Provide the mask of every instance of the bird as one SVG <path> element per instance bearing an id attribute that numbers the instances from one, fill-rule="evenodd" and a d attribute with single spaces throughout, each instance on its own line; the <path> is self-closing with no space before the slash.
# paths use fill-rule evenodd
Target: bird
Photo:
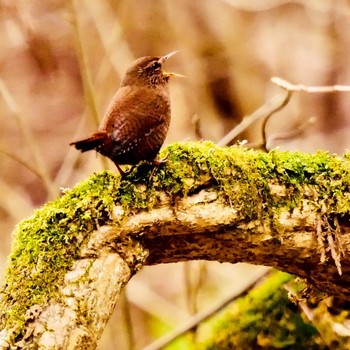
<path id="1" fill-rule="evenodd" d="M 94 150 L 111 160 L 115 164 L 121 175 L 125 175 L 120 165 L 135 165 L 142 161 L 148 161 L 156 165 L 162 163 L 156 158 L 165 140 L 169 127 L 171 116 L 169 81 L 170 77 L 183 75 L 165 72 L 162 68 L 165 61 L 178 52 L 174 51 L 164 56 L 145 56 L 138 59 L 129 66 L 122 80 L 119 88 L 115 94 L 105 114 L 97 131 L 93 132 L 86 138 L 71 142 L 70 145 L 82 152 Z"/>

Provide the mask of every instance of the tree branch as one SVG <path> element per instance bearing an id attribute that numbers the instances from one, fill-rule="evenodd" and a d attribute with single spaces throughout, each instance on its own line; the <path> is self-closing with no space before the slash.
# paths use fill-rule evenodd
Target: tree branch
<path id="1" fill-rule="evenodd" d="M 297 153 L 273 151 L 268 154 L 239 147 L 221 148 L 209 142 L 173 144 L 164 150 L 169 161 L 155 170 L 149 164 L 141 164 L 123 178 L 108 172 L 96 174 L 36 212 L 17 227 L 4 285 L 0 297 L 0 348 L 36 344 L 45 349 L 78 349 L 87 344 L 94 349 L 121 291 L 131 277 L 144 265 L 200 259 L 228 262 L 245 262 L 271 266 L 307 279 L 320 289 L 338 297 L 350 296 L 350 260 L 346 258 L 349 254 L 350 231 L 349 218 L 350 196 L 350 166 L 348 160 L 322 152 L 313 155 Z"/>

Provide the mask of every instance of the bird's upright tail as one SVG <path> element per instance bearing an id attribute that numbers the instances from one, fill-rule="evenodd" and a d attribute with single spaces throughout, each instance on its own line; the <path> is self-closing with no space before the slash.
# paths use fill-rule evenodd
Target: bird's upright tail
<path id="1" fill-rule="evenodd" d="M 81 151 L 82 152 L 90 151 L 91 150 L 100 148 L 105 142 L 106 140 L 107 132 L 105 131 L 97 131 L 93 133 L 92 133 L 89 137 L 84 139 L 72 142 L 69 144 L 75 146 L 76 149 Z"/>

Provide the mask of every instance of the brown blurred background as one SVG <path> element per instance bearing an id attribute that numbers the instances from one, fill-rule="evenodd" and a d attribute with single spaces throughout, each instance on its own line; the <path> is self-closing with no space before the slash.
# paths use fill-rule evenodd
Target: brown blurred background
<path id="1" fill-rule="evenodd" d="M 10 249 L 11 233 L 16 223 L 30 214 L 36 208 L 59 195 L 61 187 L 69 187 L 94 172 L 103 169 L 104 163 L 94 153 L 82 155 L 68 146 L 69 142 L 95 129 L 116 89 L 125 70 L 134 59 L 146 55 L 162 55 L 174 50 L 181 51 L 166 63 L 166 69 L 183 74 L 187 78 L 171 80 L 172 122 L 166 143 L 202 138 L 218 141 L 246 116 L 281 91 L 269 81 L 272 76 L 279 76 L 292 82 L 310 85 L 350 84 L 350 0 L 190 0 L 142 0 L 138 1 L 92 0 L 15 0 L 1 0 L 0 5 L 0 170 L 0 223 L 1 227 L 0 268 L 2 278 L 6 257 Z M 246 283 L 258 272 L 257 267 L 194 262 L 190 263 L 146 268 L 136 276 L 127 288 L 133 330 L 137 350 L 173 327 L 182 323 L 190 314 L 202 309 Z M 350 93 L 318 94 L 296 93 L 286 108 L 272 117 L 267 127 L 272 147 L 312 152 L 322 149 L 342 154 L 350 144 Z M 123 301 L 118 306 L 97 349 L 127 349 L 128 312 Z M 239 137 L 250 142 L 261 141 L 261 128 L 258 122 Z M 278 135 L 283 135 L 297 129 L 293 137 L 278 139 Z M 312 117 L 314 123 L 305 124 Z"/>

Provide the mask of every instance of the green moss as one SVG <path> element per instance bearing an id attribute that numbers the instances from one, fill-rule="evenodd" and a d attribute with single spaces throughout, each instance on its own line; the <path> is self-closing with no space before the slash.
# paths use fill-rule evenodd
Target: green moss
<path id="1" fill-rule="evenodd" d="M 220 148 L 210 142 L 174 143 L 163 151 L 163 155 L 168 153 L 168 163 L 156 172 L 156 176 L 153 183 L 170 194 L 183 195 L 194 192 L 203 187 L 203 183 L 219 192 L 226 201 L 240 207 L 248 219 L 265 216 L 267 211 L 275 212 L 276 208 L 288 206 L 291 210 L 300 204 L 301 197 L 305 195 L 305 187 L 312 185 L 317 190 L 312 195 L 314 201 L 319 200 L 324 201 L 328 212 L 349 213 L 350 164 L 339 157 L 330 155 L 326 152 L 319 152 L 312 154 L 297 152 L 281 152 L 277 150 L 267 153 L 251 150 L 238 146 Z M 286 187 L 286 193 L 284 197 L 275 198 L 271 195 L 270 186 L 271 182 Z M 263 207 L 265 201 L 269 202 L 269 208 Z"/>
<path id="2" fill-rule="evenodd" d="M 0 302 L 1 317 L 0 323 L 18 324 L 24 326 L 24 312 L 34 304 L 43 305 L 48 299 L 57 298 L 57 292 L 62 284 L 65 274 L 79 255 L 81 245 L 99 225 L 112 224 L 111 210 L 115 204 L 122 205 L 124 209 L 124 217 L 137 211 L 149 209 L 158 205 L 162 193 L 166 193 L 175 205 L 177 198 L 198 192 L 203 188 L 209 188 L 219 193 L 222 199 L 239 210 L 243 220 L 274 218 L 279 210 L 292 209 L 300 205 L 304 190 L 308 186 L 313 185 L 315 189 L 309 196 L 324 212 L 349 214 L 350 166 L 349 162 L 323 152 L 312 155 L 301 153 L 281 152 L 277 150 L 267 153 L 245 149 L 239 146 L 220 148 L 209 142 L 174 143 L 163 150 L 161 156 L 167 155 L 167 162 L 157 168 L 142 162 L 121 180 L 119 176 L 106 172 L 93 175 L 86 181 L 68 191 L 60 198 L 36 211 L 31 218 L 20 223 L 15 231 L 12 251 L 9 258 L 5 284 Z M 271 183 L 285 187 L 286 191 L 285 196 L 274 196 L 270 189 Z M 120 224 L 124 218 L 120 217 L 118 222 L 114 221 L 114 225 Z"/>
<path id="3" fill-rule="evenodd" d="M 38 210 L 28 219 L 20 223 L 14 233 L 14 239 L 6 273 L 6 283 L 2 290 L 2 295 L 0 304 L 1 316 L 1 324 L 7 323 L 7 327 L 16 325 L 17 333 L 13 336 L 19 336 L 24 323 L 25 312 L 33 305 L 44 305 L 48 299 L 57 299 L 57 292 L 62 284 L 65 274 L 71 267 L 73 263 L 78 257 L 81 244 L 94 229 L 110 220 L 110 215 L 114 202 L 113 191 L 117 188 L 119 179 L 111 173 L 105 172 L 93 176 L 73 189 L 66 192 L 62 197 Z"/>
<path id="4" fill-rule="evenodd" d="M 267 179 L 260 175 L 264 172 L 269 172 L 268 167 L 268 159 L 264 153 L 251 151 L 238 146 L 227 148 L 221 148 L 216 146 L 210 142 L 174 144 L 163 151 L 168 154 L 168 162 L 164 168 L 159 170 L 156 181 L 161 184 L 163 189 L 170 194 L 181 196 L 196 192 L 200 189 L 206 187 L 211 188 L 219 192 L 223 199 L 229 203 L 234 203 L 236 208 L 240 210 L 249 220 L 257 215 L 256 203 L 261 203 L 264 198 L 260 196 L 266 192 L 267 188 Z M 260 166 L 264 166 L 264 170 L 260 173 Z M 254 207 L 252 201 L 256 200 Z"/>
<path id="5" fill-rule="evenodd" d="M 164 350 L 184 350 L 182 349 L 191 350 L 198 350 L 195 343 L 193 341 L 193 334 L 187 333 L 175 339 L 167 345 L 161 348 Z M 148 327 L 150 332 L 155 339 L 163 337 L 166 334 L 171 332 L 174 328 L 174 324 L 170 325 L 161 321 L 157 318 L 151 318 L 148 323 Z"/>
<path id="6" fill-rule="evenodd" d="M 252 291 L 245 297 L 238 300 L 217 316 L 203 325 L 199 330 L 199 334 L 204 336 L 201 348 L 209 350 L 230 349 L 244 350 L 251 349 L 325 349 L 328 347 L 316 344 L 320 341 L 317 330 L 312 325 L 305 322 L 300 315 L 297 306 L 291 303 L 288 299 L 284 284 L 291 280 L 292 276 L 278 272 L 273 275 L 264 283 Z M 211 334 L 210 338 L 205 334 Z"/>
<path id="7" fill-rule="evenodd" d="M 167 156 L 167 163 L 157 168 L 151 173 L 153 166 L 142 164 L 134 169 L 122 182 L 118 192 L 120 201 L 124 206 L 139 209 L 146 209 L 157 205 L 159 199 L 155 195 L 159 191 L 163 191 L 172 197 L 184 196 L 196 192 L 202 188 L 209 187 L 219 192 L 224 200 L 230 203 L 235 203 L 235 207 L 240 207 L 248 219 L 265 215 L 268 208 L 262 208 L 262 203 L 268 201 L 272 210 L 288 205 L 292 209 L 300 204 L 301 197 L 304 193 L 305 186 L 314 186 L 317 190 L 317 199 L 315 195 L 313 200 L 325 199 L 335 212 L 348 213 L 350 174 L 350 164 L 339 157 L 330 155 L 326 152 L 318 152 L 314 155 L 298 152 L 281 152 L 277 150 L 267 153 L 251 150 L 238 146 L 220 148 L 208 141 L 200 142 L 174 143 L 161 152 L 161 157 Z M 271 182 L 286 187 L 286 194 L 277 201 L 271 195 L 270 186 Z"/>
<path id="8" fill-rule="evenodd" d="M 335 155 L 330 155 L 326 152 L 319 151 L 315 154 L 310 154 L 298 152 L 280 152 L 276 150 L 269 153 L 277 171 L 271 175 L 278 176 L 279 183 L 283 184 L 290 189 L 294 200 L 299 199 L 301 195 L 305 198 L 305 191 L 306 186 L 313 185 L 315 190 L 312 194 L 316 206 L 321 207 L 329 213 L 334 212 L 341 214 L 349 213 L 350 163 Z M 296 195 L 299 191 L 300 196 Z M 292 197 L 287 198 L 289 201 Z M 319 204 L 326 204 L 324 206 Z"/>

